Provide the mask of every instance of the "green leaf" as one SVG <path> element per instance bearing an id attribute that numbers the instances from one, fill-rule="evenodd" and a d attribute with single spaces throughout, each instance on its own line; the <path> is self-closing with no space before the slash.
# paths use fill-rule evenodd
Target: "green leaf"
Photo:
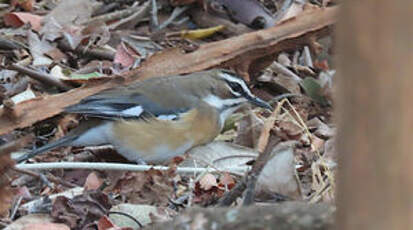
<path id="1" fill-rule="evenodd" d="M 73 74 L 69 77 L 72 79 L 79 79 L 86 80 L 92 78 L 98 78 L 102 76 L 103 76 L 103 74 L 96 72 L 91 72 L 93 73 L 81 74 Z"/>
<path id="2" fill-rule="evenodd" d="M 324 106 L 327 105 L 328 105 L 328 103 L 326 99 L 322 94 L 322 88 L 318 81 L 315 79 L 311 77 L 307 77 L 302 81 L 300 83 L 301 87 L 302 87 L 307 95 L 313 100 L 318 103 L 319 103 Z"/>

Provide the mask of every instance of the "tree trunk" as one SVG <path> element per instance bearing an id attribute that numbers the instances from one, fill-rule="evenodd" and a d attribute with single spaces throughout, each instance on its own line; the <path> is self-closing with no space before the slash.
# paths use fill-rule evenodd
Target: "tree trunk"
<path id="1" fill-rule="evenodd" d="M 340 229 L 410 229 L 413 224 L 413 72 L 413 28 L 412 23 L 413 1 L 393 0 L 348 0 L 344 2 L 338 29 L 339 85 L 337 114 L 339 123 L 338 147 L 341 158 L 340 167 L 337 223 Z"/>

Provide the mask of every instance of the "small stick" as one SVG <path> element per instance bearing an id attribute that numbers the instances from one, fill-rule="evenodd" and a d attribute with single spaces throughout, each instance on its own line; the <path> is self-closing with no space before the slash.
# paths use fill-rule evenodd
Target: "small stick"
<path id="1" fill-rule="evenodd" d="M 270 131 L 274 125 L 277 115 L 281 109 L 283 104 L 287 101 L 287 99 L 283 99 L 277 106 L 274 110 L 270 116 L 265 122 L 261 130 L 261 133 L 258 140 L 257 149 L 258 152 L 263 152 L 268 142 L 270 134 Z"/>
<path id="2" fill-rule="evenodd" d="M 140 7 L 131 15 L 115 23 L 109 25 L 109 29 L 112 30 L 113 30 L 123 25 L 128 24 L 130 28 L 131 27 L 135 26 L 137 22 L 141 20 L 145 17 L 146 17 L 149 12 L 150 6 L 150 1 L 148 1 L 145 3 Z"/>
<path id="3" fill-rule="evenodd" d="M 86 25 L 97 22 L 106 22 L 120 19 L 126 17 L 127 17 L 136 12 L 139 8 L 140 7 L 134 6 L 136 7 L 131 7 L 126 9 L 102 15 L 91 18 L 88 22 L 84 23 Z"/>
<path id="4" fill-rule="evenodd" d="M 160 25 L 159 26 L 159 30 L 166 28 L 169 24 L 170 24 L 178 17 L 190 7 L 187 6 L 183 6 L 185 7 L 176 7 L 173 11 L 170 17 L 166 20 Z"/>
<path id="5" fill-rule="evenodd" d="M 56 177 L 52 175 L 47 175 L 46 177 L 48 180 L 57 184 L 60 184 L 66 187 L 71 188 L 77 187 L 77 185 L 67 182 Z M 42 176 L 41 174 L 31 171 L 23 169 L 15 168 L 11 168 L 15 171 L 19 173 L 28 175 L 34 177 L 39 178 L 39 180 Z"/>
<path id="6" fill-rule="evenodd" d="M 152 8 L 151 13 L 151 17 L 150 24 L 151 22 L 151 27 L 156 30 L 159 28 L 158 13 L 157 4 L 156 0 L 150 0 L 152 1 L 147 1 L 153 3 L 151 4 Z"/>
<path id="7" fill-rule="evenodd" d="M 13 63 L 5 67 L 10 70 L 12 70 L 19 71 L 17 72 L 25 74 L 28 76 L 36 80 L 49 85 L 55 86 L 62 90 L 66 91 L 71 89 L 74 87 L 72 87 L 53 76 L 49 74 L 43 73 L 40 72 L 33 69 L 16 64 Z"/>
<path id="8" fill-rule="evenodd" d="M 80 45 L 75 49 L 73 50 L 67 42 L 63 40 L 62 40 L 58 42 L 58 48 L 59 48 L 65 51 L 71 51 L 81 55 L 84 55 L 93 58 L 95 58 L 103 60 L 108 60 L 112 61 L 114 60 L 115 52 L 113 51 L 100 49 L 94 48 L 96 49 L 89 49 L 82 45 Z"/>

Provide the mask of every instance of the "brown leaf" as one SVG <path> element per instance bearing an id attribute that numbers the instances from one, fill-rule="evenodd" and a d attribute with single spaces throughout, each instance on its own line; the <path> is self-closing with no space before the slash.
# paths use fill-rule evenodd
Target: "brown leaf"
<path id="1" fill-rule="evenodd" d="M 76 196 L 72 199 L 62 196 L 57 197 L 53 203 L 51 215 L 58 221 L 67 224 L 71 229 L 75 228 L 80 229 L 85 226 L 99 219 L 103 216 L 106 215 L 111 206 L 109 201 L 109 197 L 105 194 L 99 191 L 90 191 L 80 195 Z"/>
<path id="2" fill-rule="evenodd" d="M 161 171 L 152 169 L 144 172 L 126 172 L 115 184 L 113 190 L 117 191 L 121 194 L 125 196 L 129 203 L 138 204 L 151 204 L 164 205 L 169 202 L 169 198 L 173 192 L 173 178 L 169 172 Z"/>
<path id="3" fill-rule="evenodd" d="M 296 140 L 300 138 L 302 134 L 302 129 L 296 124 L 290 121 L 280 121 L 279 123 L 278 121 L 278 126 L 282 132 L 284 132 L 289 138 L 296 139 Z"/>
<path id="4" fill-rule="evenodd" d="M 12 0 L 11 3 L 12 6 L 14 7 L 19 6 L 25 10 L 26 11 L 32 11 L 33 7 L 34 0 Z"/>
<path id="5" fill-rule="evenodd" d="M 115 225 L 114 225 L 110 219 L 106 216 L 102 216 L 99 220 L 97 225 L 98 229 L 99 230 L 106 230 L 112 228 L 117 226 Z"/>
<path id="6" fill-rule="evenodd" d="M 4 23 L 8 26 L 19 27 L 27 23 L 31 24 L 32 28 L 38 32 L 41 28 L 41 22 L 43 18 L 43 17 L 29 13 L 21 12 L 11 12 L 13 13 L 8 13 L 4 14 Z"/>
<path id="7" fill-rule="evenodd" d="M 91 172 L 88 176 L 84 185 L 85 191 L 91 190 L 95 190 L 99 188 L 103 183 L 103 180 L 98 177 L 95 172 Z"/>
<path id="8" fill-rule="evenodd" d="M 129 227 L 119 227 L 114 224 L 107 216 L 102 216 L 99 220 L 97 224 L 97 226 L 98 230 L 133 230 L 133 228 Z"/>
<path id="9" fill-rule="evenodd" d="M 219 182 L 219 186 L 222 187 L 227 187 L 229 189 L 233 188 L 235 185 L 235 181 L 233 177 L 228 173 L 226 172 L 220 177 Z"/>
<path id="10" fill-rule="evenodd" d="M 138 54 L 126 44 L 124 43 L 122 43 L 117 46 L 116 55 L 115 53 L 114 63 L 118 63 L 122 65 L 122 67 L 128 67 L 132 66 L 135 62 L 136 59 L 138 58 L 139 54 Z"/>

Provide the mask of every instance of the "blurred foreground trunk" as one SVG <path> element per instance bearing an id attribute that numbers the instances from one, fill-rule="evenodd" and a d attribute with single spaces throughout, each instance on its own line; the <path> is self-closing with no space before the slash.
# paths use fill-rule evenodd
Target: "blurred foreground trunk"
<path id="1" fill-rule="evenodd" d="M 347 0 L 342 10 L 338 31 L 339 80 L 338 109 L 339 131 L 338 144 L 341 158 L 340 167 L 337 223 L 340 229 L 411 229 L 413 222 L 413 70 L 413 28 L 412 24 L 413 1 L 360 0 Z"/>
<path id="2" fill-rule="evenodd" d="M 191 208 L 182 213 L 172 221 L 167 223 L 161 223 L 146 227 L 145 229 L 169 230 L 172 229 L 202 229 L 206 230 L 219 229 L 246 229 L 251 230 L 260 229 L 293 230 L 325 230 L 332 229 L 333 225 L 335 207 L 327 204 L 310 204 L 303 202 L 282 202 L 284 203 L 274 204 L 247 206 L 240 208 L 233 207 L 217 208 Z"/>

